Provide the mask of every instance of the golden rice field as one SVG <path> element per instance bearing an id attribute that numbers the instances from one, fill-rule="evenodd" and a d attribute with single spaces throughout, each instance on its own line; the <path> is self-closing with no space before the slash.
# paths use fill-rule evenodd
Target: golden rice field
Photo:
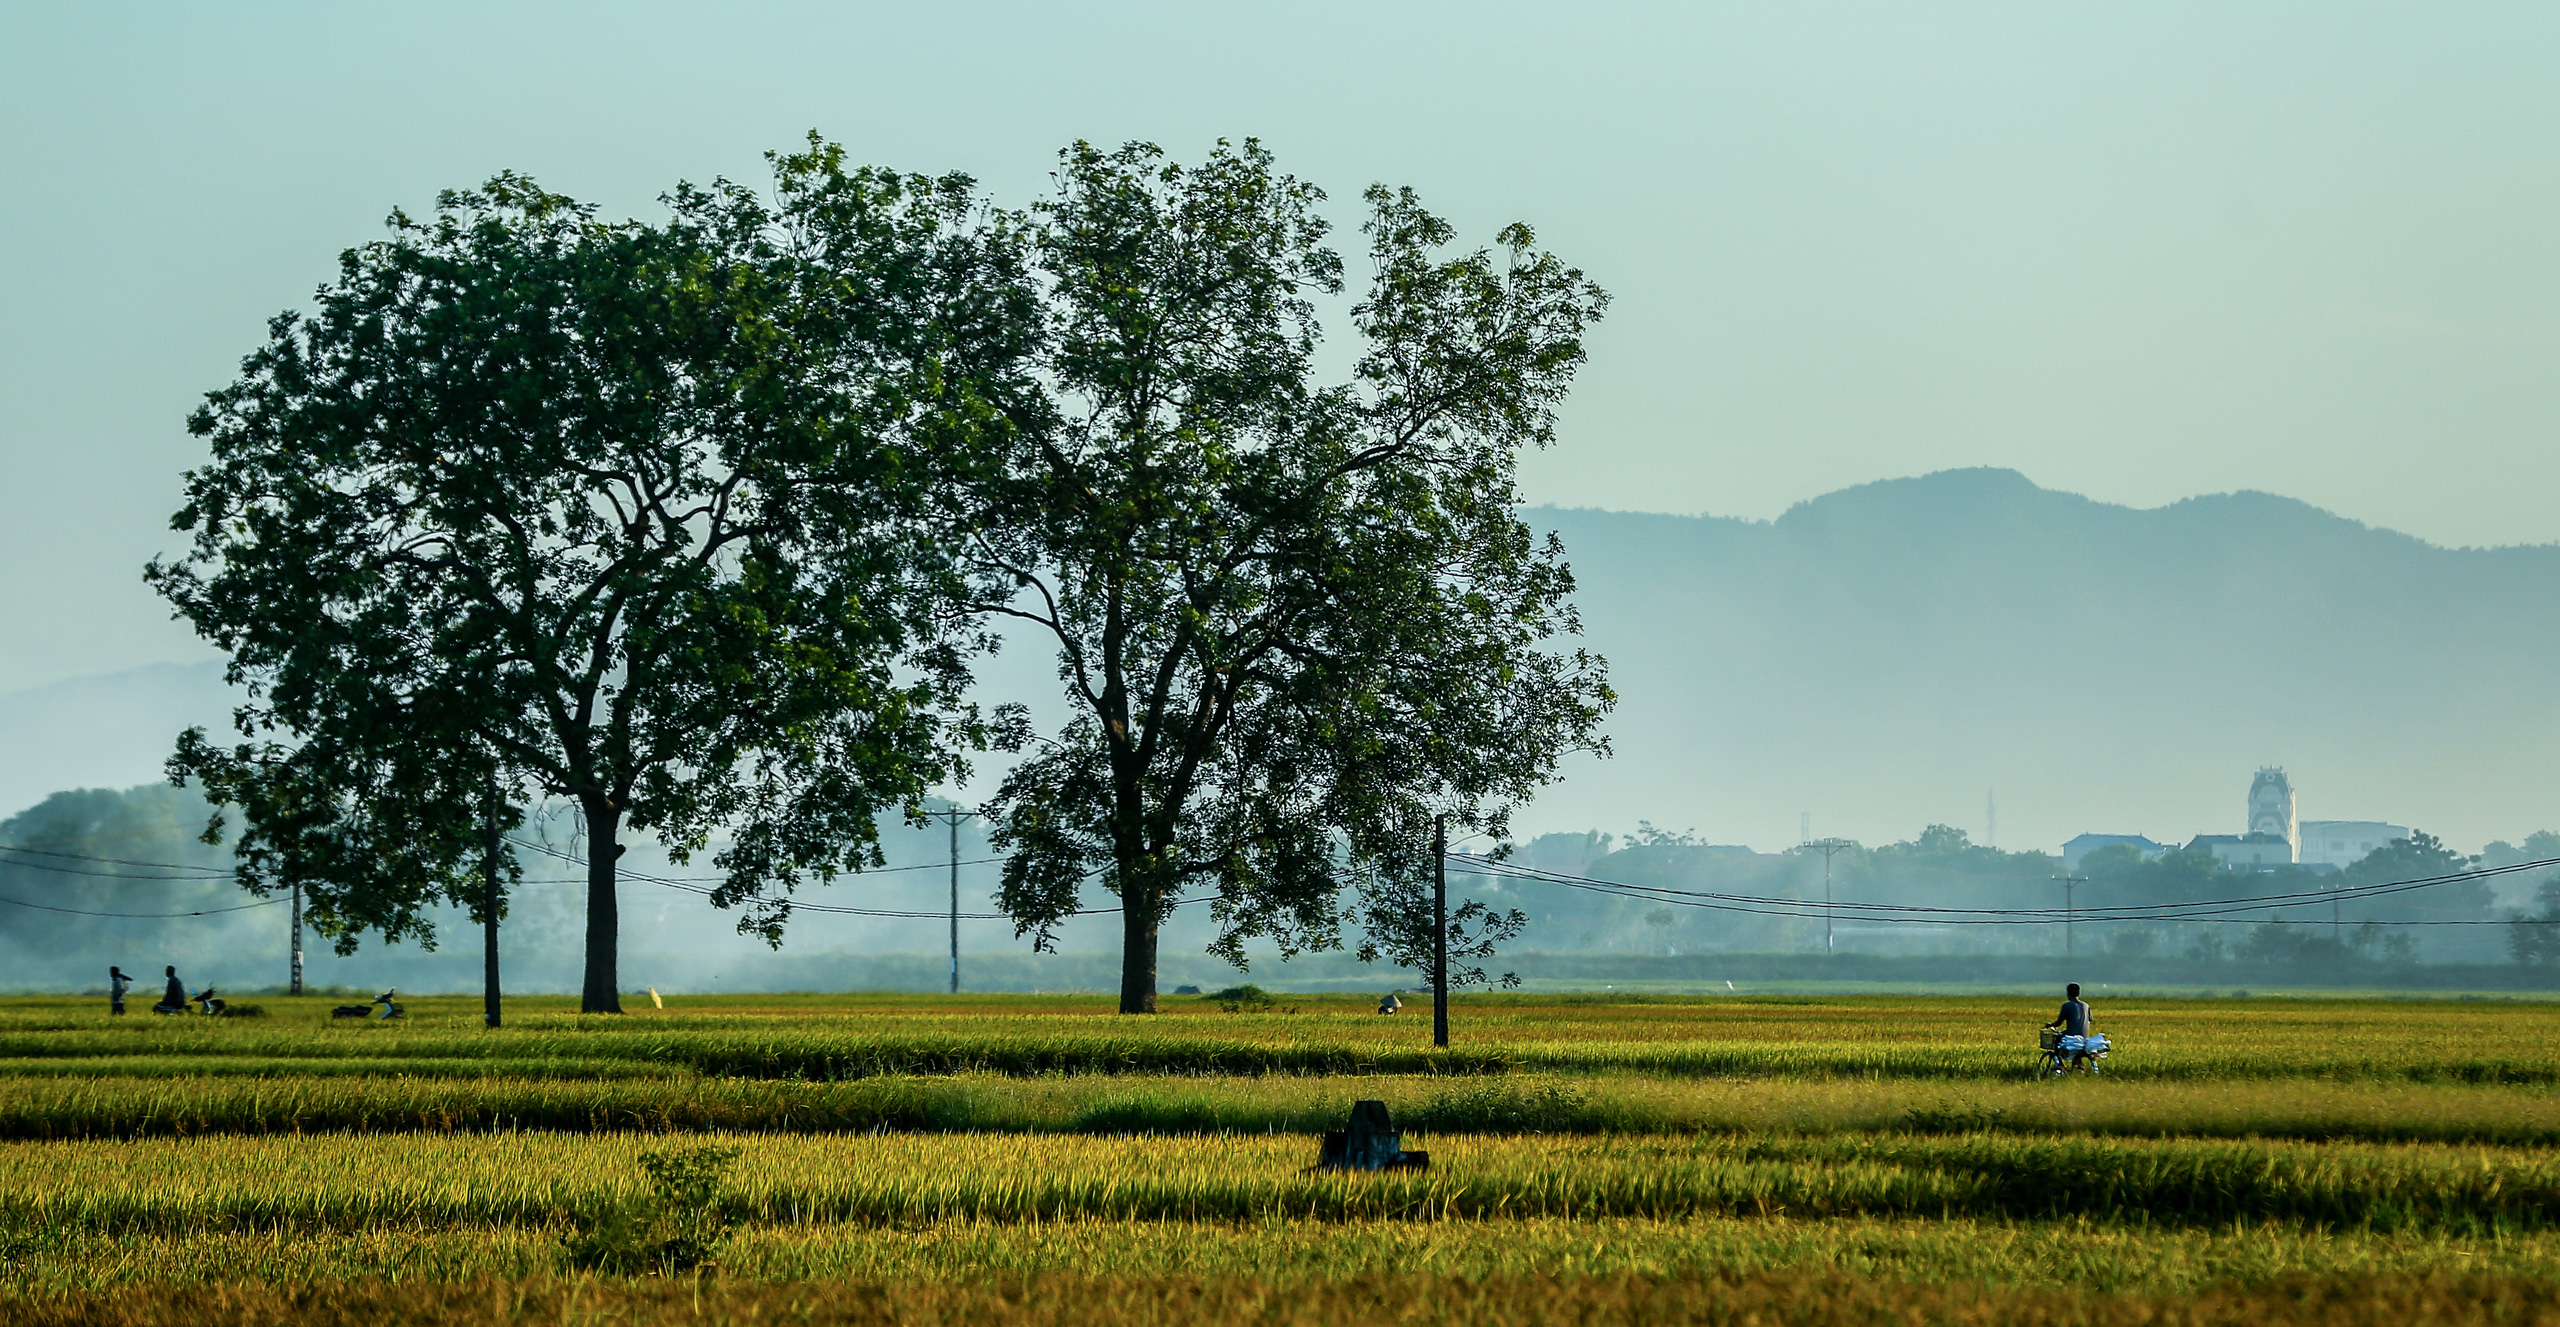
<path id="1" fill-rule="evenodd" d="M 2119 1049 L 2102 1077 L 2040 1082 L 2026 1073 L 2043 1004 L 2001 999 L 1475 997 L 1455 1007 L 1456 1047 L 1430 1051 L 1427 1017 L 1377 1018 L 1365 1000 L 1285 996 L 1267 1013 L 1170 998 L 1156 1019 L 1120 1019 L 1099 999 L 1064 997 L 679 997 L 624 1017 L 581 1017 L 555 1000 L 513 1001 L 504 1030 L 478 1028 L 476 1000 L 414 1000 L 403 1023 L 330 1023 L 324 999 L 261 999 L 262 1019 L 109 1019 L 93 1000 L 0 1000 L 0 1320 L 16 1322 L 827 1322 L 1112 1323 L 1950 1322 L 2560 1322 L 2560 1005 L 2512 1001 L 2098 1000 Z M 703 1269 L 593 1261 L 599 1223 L 657 1202 L 643 1161 L 703 1145 L 735 1153 L 699 1214 L 732 1230 Z M 1317 1139 L 1363 1097 L 1385 1100 L 1432 1168 L 1372 1175 L 1310 1172 Z"/>

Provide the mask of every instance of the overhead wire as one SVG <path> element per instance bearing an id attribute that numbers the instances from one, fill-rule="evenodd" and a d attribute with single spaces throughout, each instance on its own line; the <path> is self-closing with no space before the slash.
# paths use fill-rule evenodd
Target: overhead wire
<path id="1" fill-rule="evenodd" d="M 2266 908 L 2299 907 L 2325 902 L 2357 900 L 2560 865 L 2557 858 L 2330 891 L 2312 891 L 2203 901 L 2081 909 L 2063 908 L 1956 909 L 1925 906 L 1837 902 L 1684 890 L 1583 877 L 1480 858 L 1468 858 L 1452 872 L 1490 878 L 1535 881 L 1583 891 L 1699 908 L 1797 919 L 1818 918 L 1848 909 L 1855 920 L 1901 925 L 2045 925 L 2084 922 L 2167 922 L 2217 920 Z M 2390 925 L 2512 925 L 2511 920 L 2391 920 Z M 2328 920 L 2282 919 L 2299 924 L 2337 924 Z"/>
<path id="2" fill-rule="evenodd" d="M 227 907 L 163 913 L 108 912 L 66 908 L 29 902 L 0 895 L 0 903 L 36 910 L 73 915 L 114 918 L 166 918 L 193 917 L 235 912 L 280 905 L 289 900 L 280 898 Z"/>
<path id="3" fill-rule="evenodd" d="M 2057 908 L 1967 908 L 1838 900 L 1822 903 L 1804 899 L 1683 889 L 1575 875 L 1460 853 L 1450 867 L 1456 873 L 1494 879 L 1543 883 L 1580 891 L 1711 910 L 1799 919 L 1849 914 L 1852 919 L 1888 925 L 2036 925 L 2123 922 L 2198 922 L 2270 910 L 2270 921 L 2335 925 L 2315 919 L 2274 917 L 2273 910 L 2361 900 L 2559 866 L 2560 857 L 2342 888 L 2163 903 Z M 221 882 L 233 876 L 221 868 L 53 851 L 19 844 L 0 844 L 0 853 L 185 873 L 173 875 L 140 875 L 0 857 L 0 863 L 28 869 L 106 879 L 176 883 Z M 864 908 L 793 900 L 794 911 L 911 920 L 1010 920 L 1009 914 Z M 274 899 L 233 907 L 162 913 L 109 912 L 64 908 L 0 896 L 0 903 L 73 915 L 138 918 L 201 916 L 275 905 L 286 900 Z M 689 881 L 617 867 L 616 876 L 707 897 L 717 892 Z M 2385 922 L 2394 926 L 2513 925 L 2514 919 L 2414 919 Z M 509 844 L 583 868 L 587 860 L 548 845 L 510 836 Z M 990 858 L 879 869 L 864 874 L 947 869 L 955 865 L 985 865 L 1005 859 Z M 1080 909 L 1066 916 L 1116 915 L 1125 908 Z M 1173 900 L 1168 908 L 1208 901 L 1213 895 Z M 583 883 L 567 878 L 522 883 Z"/>
<path id="4" fill-rule="evenodd" d="M 1013 920 L 1010 914 L 962 912 L 947 910 L 920 911 L 864 908 L 803 902 L 795 899 L 788 903 L 792 910 L 834 915 L 848 915 L 895 919 L 928 920 Z M 716 891 L 691 884 L 617 867 L 616 876 L 708 897 Z M 508 836 L 508 842 L 552 858 L 584 866 L 586 861 L 562 850 Z M 1115 915 L 1125 912 L 1125 908 L 1076 909 L 1063 917 Z M 1212 896 L 1173 899 L 1166 905 L 1168 909 L 1208 901 Z M 1088 878 L 1099 873 L 1102 867 L 1085 873 Z M 932 864 L 945 870 L 949 864 Z"/>

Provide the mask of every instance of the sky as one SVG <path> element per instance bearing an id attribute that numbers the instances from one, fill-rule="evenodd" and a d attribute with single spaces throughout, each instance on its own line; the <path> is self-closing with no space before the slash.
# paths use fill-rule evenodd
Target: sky
<path id="1" fill-rule="evenodd" d="M 2451 546 L 2560 541 L 2560 245 L 2560 6 L 1856 4 L 1297 5 L 43 5 L 7 0 L 0 17 L 0 480 L 12 504 L 0 531 L 0 693 L 150 663 L 211 657 L 139 582 L 198 453 L 185 414 L 390 211 L 511 168 L 621 214 L 653 215 L 655 195 L 681 179 L 760 177 L 761 154 L 819 130 L 863 161 L 977 175 L 1004 202 L 1029 202 L 1067 141 L 1148 139 L 1195 158 L 1218 137 L 1262 137 L 1287 168 L 1328 188 L 1345 231 L 1369 181 L 1411 184 L 1476 240 L 1518 218 L 1616 295 L 1554 449 L 1523 464 L 1532 502 L 1761 518 L 1841 486 L 1959 466 L 2011 466 L 2043 485 L 2137 506 L 2258 488 Z"/>

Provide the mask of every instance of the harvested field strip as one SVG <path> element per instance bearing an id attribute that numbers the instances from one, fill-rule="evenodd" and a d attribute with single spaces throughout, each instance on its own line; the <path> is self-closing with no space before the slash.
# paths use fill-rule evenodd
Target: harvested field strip
<path id="1" fill-rule="evenodd" d="M 1402 1126 L 1439 1133 L 1693 1134 L 1918 1132 L 2478 1143 L 2514 1146 L 2560 1144 L 2560 1095 L 2539 1089 L 2351 1083 L 2151 1083 L 2135 1091 L 2110 1080 L 1955 1084 L 1817 1080 L 1677 1079 L 1634 1075 L 1458 1077 L 1326 1076 L 885 1076 L 840 1083 L 609 1076 L 617 1082 L 543 1076 L 377 1077 L 335 1072 L 289 1077 L 14 1077 L 0 1100 L 0 1140 L 48 1140 L 358 1132 L 622 1131 L 841 1132 L 1312 1133 L 1339 1126 L 1354 1099 L 1385 1099 Z"/>
<path id="2" fill-rule="evenodd" d="M 1804 1327 L 2067 1322 L 2090 1327 L 2293 1327 L 2403 1327 L 2407 1324 L 2522 1324 L 2560 1321 L 2560 1283 L 2464 1273 L 2283 1283 L 2167 1297 L 2095 1294 L 2071 1287 L 1993 1288 L 1971 1284 L 1917 1285 L 1863 1279 L 1830 1270 L 1738 1277 L 1466 1277 L 1401 1274 L 1294 1285 L 1243 1278 L 1053 1278 L 989 1283 L 707 1285 L 685 1279 L 616 1285 L 582 1279 L 128 1288 L 106 1293 L 0 1299 L 11 1320 L 29 1327 L 370 1327 L 389 1322 L 438 1327 L 510 1327 L 569 1322 L 883 1324 L 904 1327 L 1229 1327 L 1329 1327 L 1352 1322 L 1392 1327 L 1527 1327 L 1560 1322 L 1665 1323 L 1789 1323 Z"/>
<path id="3" fill-rule="evenodd" d="M 2560 1158 L 2545 1151 L 2446 1146 L 1917 1136 L 1652 1139 L 1439 1136 L 1429 1173 L 1308 1174 L 1308 1140 L 1292 1136 L 1159 1138 L 885 1135 L 866 1137 L 749 1136 L 726 1205 L 746 1219 L 774 1224 L 1104 1220 L 1187 1221 L 1726 1217 L 1730 1216 L 2084 1219 L 2170 1227 L 2277 1221 L 2335 1228 L 2482 1233 L 2560 1228 Z M 609 1197 L 630 1195 L 645 1136 L 334 1137 L 12 1145 L 0 1151 L 0 1228 L 144 1234 L 192 1230 L 357 1230 L 386 1223 L 441 1227 L 555 1225 Z"/>

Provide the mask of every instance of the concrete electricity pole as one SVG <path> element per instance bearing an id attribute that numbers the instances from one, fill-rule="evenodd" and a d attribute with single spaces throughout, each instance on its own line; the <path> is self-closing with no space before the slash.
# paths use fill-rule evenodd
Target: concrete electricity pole
<path id="1" fill-rule="evenodd" d="M 959 856 L 958 826 L 962 817 L 974 817 L 976 813 L 952 807 L 927 814 L 947 820 L 949 828 L 949 945 L 950 949 L 949 976 L 949 993 L 958 994 L 960 989 L 959 913 Z"/>
<path id="2" fill-rule="evenodd" d="M 1445 816 L 1435 818 L 1434 859 L 1434 930 L 1433 953 L 1434 1013 L 1434 1047 L 1445 1049 L 1449 1045 L 1448 1022 L 1448 1006 L 1447 919 L 1445 870 L 1447 846 Z"/>
<path id="3" fill-rule="evenodd" d="M 1807 850 L 1821 852 L 1825 865 L 1824 885 L 1825 889 L 1825 944 L 1826 954 L 1835 952 L 1834 939 L 1832 858 L 1838 852 L 1854 846 L 1851 841 L 1837 838 L 1826 838 L 1809 842 L 1803 845 Z"/>
<path id="4" fill-rule="evenodd" d="M 2074 911 L 2073 902 L 2073 890 L 2077 883 L 2085 883 L 2088 878 L 2067 873 L 2051 878 L 2058 882 L 2064 883 L 2066 888 L 2066 957 L 2075 955 L 2073 940 Z"/>

